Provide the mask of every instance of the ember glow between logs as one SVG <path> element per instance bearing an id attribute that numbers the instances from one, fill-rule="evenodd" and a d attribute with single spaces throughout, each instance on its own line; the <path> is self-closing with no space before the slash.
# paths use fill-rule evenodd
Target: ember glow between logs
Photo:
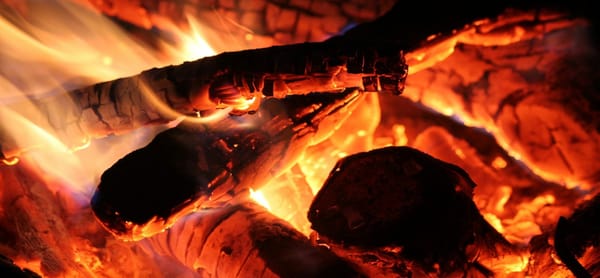
<path id="1" fill-rule="evenodd" d="M 353 154 L 389 146 L 411 146 L 464 169 L 476 183 L 473 200 L 486 221 L 515 246 L 516 252 L 480 258 L 478 262 L 501 277 L 542 276 L 544 264 L 557 277 L 568 277 L 571 273 L 551 251 L 546 258 L 530 250 L 532 239 L 550 233 L 561 216 L 569 216 L 576 206 L 598 192 L 596 179 L 600 168 L 594 165 L 600 140 L 581 117 L 599 112 L 582 110 L 582 115 L 569 116 L 572 107 L 562 108 L 564 95 L 557 95 L 552 86 L 568 91 L 569 76 L 555 77 L 571 57 L 577 64 L 594 50 L 586 34 L 589 22 L 557 13 L 507 12 L 499 18 L 477 21 L 449 35 L 431 35 L 423 45 L 405 54 L 410 67 L 404 95 L 399 97 L 369 93 L 348 118 L 330 137 L 310 146 L 296 163 L 276 178 L 247 192 L 249 198 L 308 237 L 316 237 L 306 216 L 309 206 L 338 160 Z M 30 1 L 25 11 L 4 9 L 0 18 L 0 30 L 7 34 L 0 42 L 0 84 L 2 104 L 0 108 L 1 147 L 10 141 L 25 150 L 14 157 L 4 157 L 0 172 L 1 191 L 0 224 L 0 253 L 13 259 L 17 264 L 48 276 L 119 277 L 126 275 L 158 277 L 203 275 L 163 254 L 174 251 L 156 250 L 157 241 L 123 242 L 112 237 L 96 222 L 88 204 L 101 173 L 122 156 L 147 144 L 156 133 L 178 124 L 184 115 L 173 115 L 172 123 L 101 138 L 86 135 L 75 141 L 64 141 L 72 136 L 54 128 L 45 115 L 27 100 L 46 97 L 60 90 L 69 90 L 95 83 L 133 75 L 150 68 L 180 63 L 226 51 L 238 50 L 241 43 L 229 48 L 222 47 L 223 37 L 202 37 L 215 32 L 192 15 L 187 18 L 187 30 L 174 22 L 160 20 L 161 32 L 154 33 L 154 47 L 133 39 L 135 35 L 80 1 L 76 3 L 43 4 Z M 248 32 L 238 39 L 256 46 L 271 46 L 274 41 L 261 41 L 256 33 Z M 598 260 L 597 251 L 590 247 L 580 259 L 584 265 Z M 241 99 L 239 111 L 259 104 L 262 99 Z M 354 252 L 332 248 L 342 257 Z M 199 118 L 213 120 L 203 111 L 198 111 Z M 209 44 L 212 39 L 221 47 L 212 49 Z M 215 117 L 226 117 L 230 109 Z M 193 266 L 204 266 L 204 262 L 194 262 Z M 23 19 L 36 18 L 34 23 Z"/>

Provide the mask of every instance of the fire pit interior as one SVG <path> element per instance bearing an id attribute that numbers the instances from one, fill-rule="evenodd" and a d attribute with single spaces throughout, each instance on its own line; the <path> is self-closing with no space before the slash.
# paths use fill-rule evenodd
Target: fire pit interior
<path id="1" fill-rule="evenodd" d="M 6 277 L 170 277 L 600 277 L 600 64 L 597 13 L 586 1 L 504 1 L 476 4 L 459 2 L 427 3 L 423 1 L 249 0 L 227 1 L 101 0 L 25 1 L 0 0 L 0 245 L 0 275 Z"/>

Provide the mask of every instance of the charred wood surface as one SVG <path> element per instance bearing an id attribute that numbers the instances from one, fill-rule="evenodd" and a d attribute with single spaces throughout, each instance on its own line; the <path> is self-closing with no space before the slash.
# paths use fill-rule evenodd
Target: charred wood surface
<path id="1" fill-rule="evenodd" d="M 355 91 L 336 94 L 312 94 L 304 96 L 290 96 L 284 99 L 269 99 L 263 102 L 256 113 L 239 116 L 232 116 L 211 125 L 180 127 L 159 134 L 149 145 L 122 158 L 104 173 L 92 200 L 92 206 L 96 215 L 107 228 L 117 235 L 127 239 L 140 239 L 165 229 L 185 214 L 200 207 L 219 206 L 251 188 L 257 189 L 292 166 L 308 146 L 326 138 L 351 112 L 361 98 L 361 94 Z"/>
<path id="2" fill-rule="evenodd" d="M 313 246 L 307 238 L 284 221 L 270 214 L 263 208 L 253 203 L 245 203 L 221 208 L 202 210 L 188 216 L 168 230 L 144 241 L 152 252 L 171 257 L 205 277 L 364 277 L 357 267 L 339 258 L 335 254 L 323 247 Z"/>
<path id="3" fill-rule="evenodd" d="M 218 48 L 227 43 L 227 47 L 246 49 L 272 45 L 299 43 L 309 41 L 321 41 L 338 34 L 349 26 L 373 20 L 383 14 L 391 8 L 396 0 L 370 1 L 366 0 L 336 1 L 327 0 L 317 1 L 246 0 L 238 1 L 202 1 L 198 0 L 186 1 L 148 0 L 131 1 L 127 0 L 103 0 L 97 1 L 77 0 L 81 2 L 89 2 L 102 12 L 106 14 L 143 28 L 152 28 L 169 31 L 173 24 L 180 26 L 189 25 L 188 18 L 196 18 L 208 33 L 206 35 L 214 40 Z"/>
<path id="4" fill-rule="evenodd" d="M 501 252 L 511 252 L 512 247 L 504 238 L 485 221 L 472 201 L 472 192 L 475 185 L 466 172 L 455 165 L 443 162 L 417 150 L 406 147 L 388 147 L 367 152 L 355 154 L 340 160 L 332 171 L 330 176 L 314 199 L 309 212 L 309 219 L 314 230 L 327 239 L 347 245 L 374 249 L 393 246 L 402 248 L 401 255 L 431 272 L 434 264 L 439 264 L 441 274 L 447 274 L 458 269 L 463 269 L 471 259 L 473 250 L 481 256 L 496 256 Z"/>
<path id="5" fill-rule="evenodd" d="M 391 44 L 384 43 L 372 44 L 365 41 L 348 41 L 339 37 L 322 43 L 308 43 L 226 53 L 175 66 L 148 70 L 138 75 L 97 84 L 84 88 L 64 93 L 56 93 L 51 96 L 14 104 L 11 108 L 25 113 L 24 117 L 30 118 L 42 127 L 55 130 L 59 138 L 75 146 L 86 138 L 93 138 L 126 132 L 144 125 L 169 122 L 181 116 L 192 116 L 201 111 L 230 107 L 242 113 L 254 109 L 249 103 L 259 104 L 263 96 L 281 98 L 291 94 L 305 94 L 313 92 L 340 92 L 350 88 L 373 92 L 387 92 L 398 94 L 402 92 L 407 70 L 402 51 Z M 0 130 L 0 157 L 12 157 L 28 146 L 17 146 L 17 138 L 12 138 L 4 130 Z M 42 112 L 33 109 L 35 115 L 27 115 L 30 101 Z"/>

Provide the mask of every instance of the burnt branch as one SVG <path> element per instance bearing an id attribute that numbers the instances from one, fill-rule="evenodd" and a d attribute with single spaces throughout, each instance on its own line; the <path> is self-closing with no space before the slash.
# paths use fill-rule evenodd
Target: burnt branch
<path id="1" fill-rule="evenodd" d="M 363 41 L 349 41 L 339 37 L 320 43 L 308 43 L 226 53 L 178 65 L 144 71 L 138 75 L 101 83 L 68 92 L 54 94 L 50 97 L 33 99 L 7 107 L 23 111 L 25 118 L 39 120 L 38 125 L 49 130 L 55 130 L 59 138 L 75 146 L 86 138 L 94 138 L 123 133 L 149 124 L 163 124 L 182 116 L 195 116 L 198 112 L 228 107 L 242 113 L 256 109 L 262 97 L 282 98 L 288 95 L 307 94 L 313 92 L 326 92 L 339 93 L 351 88 L 372 92 L 387 92 L 398 94 L 402 92 L 407 70 L 401 49 L 383 42 L 374 44 Z M 21 150 L 30 146 L 17 146 L 18 138 L 12 138 L 3 128 L 0 132 L 0 158 L 18 155 Z M 17 108 L 22 106 L 33 107 L 32 111 Z"/>

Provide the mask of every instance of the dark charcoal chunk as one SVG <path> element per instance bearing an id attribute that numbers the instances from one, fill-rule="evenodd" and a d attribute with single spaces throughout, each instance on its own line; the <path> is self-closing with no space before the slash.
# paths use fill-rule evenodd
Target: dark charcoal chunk
<path id="1" fill-rule="evenodd" d="M 467 246 L 474 244 L 478 252 L 495 253 L 498 246 L 504 246 L 508 248 L 510 244 L 485 221 L 472 201 L 472 190 L 475 185 L 466 172 L 456 166 L 439 160 L 417 150 L 407 147 L 389 147 L 350 156 L 339 161 L 313 202 L 309 211 L 309 219 L 317 232 L 331 240 L 365 248 L 375 248 L 387 246 L 401 246 L 403 255 L 429 268 L 438 263 L 441 268 L 449 271 L 456 267 L 463 267 L 468 260 Z"/>

